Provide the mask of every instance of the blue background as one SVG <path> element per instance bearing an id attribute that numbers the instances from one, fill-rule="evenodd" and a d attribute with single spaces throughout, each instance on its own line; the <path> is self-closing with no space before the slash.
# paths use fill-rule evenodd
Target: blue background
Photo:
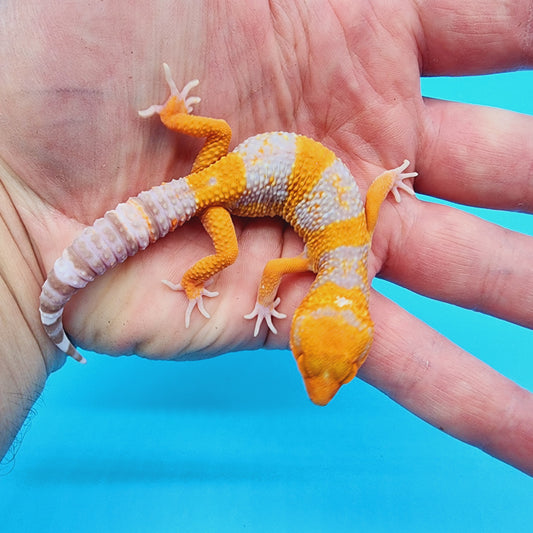
<path id="1" fill-rule="evenodd" d="M 212 360 L 190 363 L 159 363 L 133 358 L 111 358 L 89 354 L 90 363 L 85 368 L 70 362 L 51 379 L 22 433 L 23 441 L 14 460 L 0 466 L 0 530 L 6 532 L 90 532 L 303 531 L 310 532 L 337 531 L 433 531 L 526 531 L 532 528 L 533 481 L 528 476 L 432 428 L 366 384 L 356 379 L 326 409 L 313 406 L 307 399 L 290 352 L 286 351 L 239 352 Z M 377 279 L 375 286 L 447 336 L 529 390 L 533 390 L 532 332 L 499 320 L 426 299 Z M 424 95 L 502 107 L 533 115 L 532 71 L 482 77 L 423 80 Z M 533 218 L 525 215 L 476 210 L 471 211 L 515 230 L 533 234 Z"/>

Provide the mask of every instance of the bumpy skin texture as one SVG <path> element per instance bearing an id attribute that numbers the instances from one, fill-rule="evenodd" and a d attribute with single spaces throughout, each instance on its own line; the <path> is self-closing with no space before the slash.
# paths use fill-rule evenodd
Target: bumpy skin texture
<path id="1" fill-rule="evenodd" d="M 256 318 L 256 336 L 263 319 L 275 334 L 272 318 L 285 318 L 275 309 L 279 302 L 276 293 L 283 274 L 311 270 L 317 278 L 293 317 L 290 344 L 311 400 L 320 405 L 326 405 L 342 385 L 352 380 L 365 360 L 372 341 L 373 325 L 368 309 L 369 287 L 367 273 L 367 257 L 380 205 L 391 189 L 399 202 L 398 188 L 413 192 L 402 180 L 417 175 L 403 172 L 410 162 L 377 177 L 369 188 L 364 204 L 354 179 L 345 165 L 327 148 L 314 140 L 293 133 L 271 132 L 250 137 L 228 154 L 231 130 L 225 121 L 188 114 L 197 99 L 186 96 L 193 82 L 179 93 L 165 64 L 171 95 L 166 104 L 152 106 L 139 114 L 145 118 L 157 113 L 169 129 L 207 140 L 196 159 L 191 174 L 145 191 L 119 205 L 82 232 L 56 262 L 43 286 L 40 301 L 41 320 L 50 338 L 63 351 L 81 362 L 85 361 L 69 340 L 63 328 L 62 317 L 64 306 L 74 293 L 105 272 L 198 215 L 213 241 L 215 253 L 199 261 L 186 272 L 179 284 L 163 281 L 171 289 L 184 291 L 190 302 L 186 315 L 186 327 L 195 306 L 208 318 L 202 297 L 218 295 L 206 289 L 206 283 L 216 274 L 234 262 L 239 250 L 230 214 L 246 217 L 280 216 L 292 226 L 305 243 L 305 252 L 297 258 L 275 259 L 267 263 L 261 280 L 256 307 L 246 318 Z"/>

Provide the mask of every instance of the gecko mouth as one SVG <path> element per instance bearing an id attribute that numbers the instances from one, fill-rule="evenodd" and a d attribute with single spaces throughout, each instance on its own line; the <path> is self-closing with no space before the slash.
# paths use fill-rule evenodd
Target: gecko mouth
<path id="1" fill-rule="evenodd" d="M 320 376 L 304 377 L 305 384 L 308 395 L 312 402 L 317 405 L 324 406 L 328 404 L 338 391 L 342 383 L 340 383 L 328 375 L 318 375 Z"/>

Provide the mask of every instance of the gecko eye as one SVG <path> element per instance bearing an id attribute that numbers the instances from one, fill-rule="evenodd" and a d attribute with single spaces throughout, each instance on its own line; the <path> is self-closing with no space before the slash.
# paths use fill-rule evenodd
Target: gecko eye
<path id="1" fill-rule="evenodd" d="M 338 314 L 325 316 L 300 316 L 295 319 L 291 342 L 291 346 L 311 400 L 318 405 L 325 405 L 332 399 L 342 385 L 353 379 L 366 358 L 372 340 L 372 327 L 370 323 L 357 328 L 344 317 Z"/>

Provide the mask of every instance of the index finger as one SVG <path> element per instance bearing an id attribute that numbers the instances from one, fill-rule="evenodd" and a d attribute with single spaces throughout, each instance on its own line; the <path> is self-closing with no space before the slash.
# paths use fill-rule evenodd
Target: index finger
<path id="1" fill-rule="evenodd" d="M 358 375 L 421 418 L 456 438 L 473 445 L 533 476 L 533 395 L 476 358 L 472 356 L 394 303 L 372 290 L 371 301 L 371 311 L 375 321 L 374 341 L 369 357 L 359 371 Z"/>

